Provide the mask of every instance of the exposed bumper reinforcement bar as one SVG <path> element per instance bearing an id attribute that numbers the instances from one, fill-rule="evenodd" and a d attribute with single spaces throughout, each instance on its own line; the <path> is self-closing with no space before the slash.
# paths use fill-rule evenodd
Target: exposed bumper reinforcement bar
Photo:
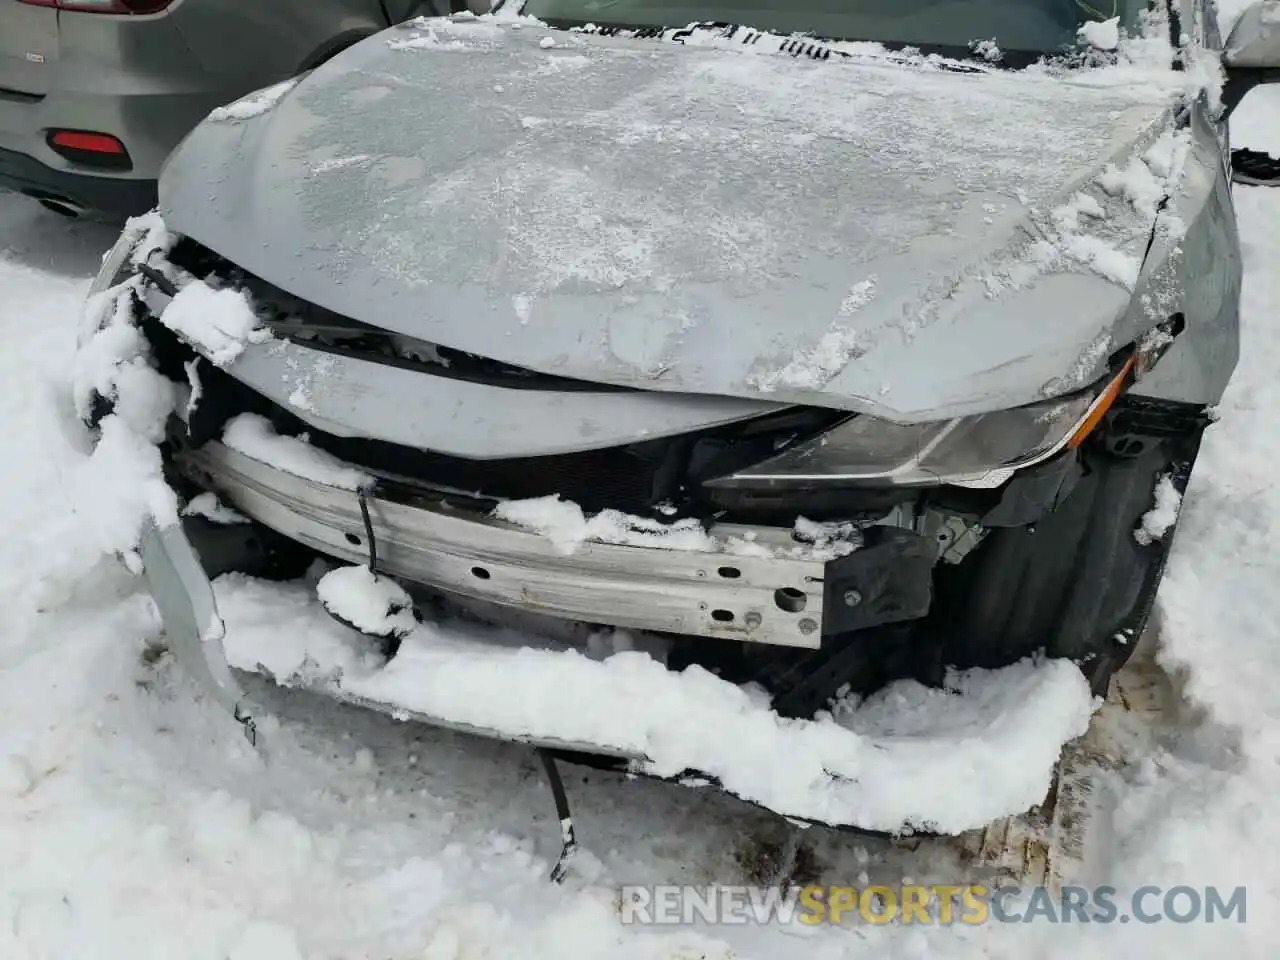
<path id="1" fill-rule="evenodd" d="M 382 572 L 475 599 L 529 610 L 563 619 L 642 630 L 814 649 L 821 646 L 825 561 L 806 557 L 740 555 L 733 552 L 691 551 L 586 542 L 567 555 L 545 538 L 442 497 L 404 502 L 374 494 L 367 499 Z M 287 537 L 329 555 L 356 562 L 366 561 L 369 547 L 356 493 L 296 476 L 212 441 L 182 455 L 182 469 L 192 472 L 244 514 Z M 722 543 L 752 530 L 752 546 L 802 551 L 785 529 L 718 526 L 708 532 Z"/>

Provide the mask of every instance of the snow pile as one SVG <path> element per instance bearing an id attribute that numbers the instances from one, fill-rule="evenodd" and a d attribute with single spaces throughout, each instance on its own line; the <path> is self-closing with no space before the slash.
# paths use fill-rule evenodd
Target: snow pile
<path id="1" fill-rule="evenodd" d="M 1164 474 L 1157 482 L 1154 492 L 1154 507 L 1142 516 L 1138 527 L 1134 532 L 1134 538 L 1141 545 L 1149 545 L 1158 540 L 1176 523 L 1181 506 L 1182 498 L 1169 476 Z"/>
<path id="2" fill-rule="evenodd" d="M 1107 51 L 1115 51 L 1119 46 L 1121 37 L 1118 16 L 1102 21 L 1090 21 L 1083 24 L 1079 29 L 1078 33 L 1081 41 L 1097 49 Z"/>
<path id="3" fill-rule="evenodd" d="M 77 412 L 82 419 L 88 420 L 93 412 L 93 397 L 97 395 L 110 403 L 114 415 L 121 417 L 140 436 L 155 442 L 162 439 L 165 421 L 176 400 L 175 385 L 153 368 L 147 342 L 135 325 L 133 292 L 137 282 L 130 279 L 86 303 L 84 329 L 93 331 L 75 353 L 72 373 L 74 400 Z"/>
<path id="4" fill-rule="evenodd" d="M 629 515 L 613 509 L 604 510 L 588 519 L 580 505 L 555 495 L 545 497 L 504 501 L 495 508 L 493 516 L 532 531 L 550 540 L 561 553 L 570 555 L 583 543 L 589 541 L 673 550 L 714 552 L 717 548 L 717 542 L 706 533 L 699 521 L 691 518 L 667 524 L 651 519 Z"/>
<path id="5" fill-rule="evenodd" d="M 140 574 L 142 567 L 136 549 L 143 520 L 150 517 L 160 528 L 171 525 L 178 521 L 177 499 L 163 478 L 163 465 L 158 448 L 118 415 L 105 417 L 99 426 L 100 434 L 86 469 L 77 478 L 77 502 L 87 508 L 83 522 L 96 536 L 96 545 L 102 554 L 119 554 L 132 572 Z"/>
<path id="6" fill-rule="evenodd" d="M 153 366 L 149 345 L 137 324 L 141 278 L 131 272 L 120 282 L 90 296 L 85 303 L 72 373 L 72 392 L 77 415 L 86 422 L 99 417 L 100 437 L 82 477 L 84 499 L 93 505 L 86 522 L 89 529 L 97 531 L 97 545 L 102 552 L 120 554 L 135 572 L 141 568 L 135 550 L 142 523 L 149 517 L 161 527 L 178 522 L 178 499 L 164 480 L 160 453 L 156 446 L 164 437 L 168 419 L 178 408 L 185 387 L 187 414 L 198 404 L 202 393 L 196 360 L 186 365 L 188 384 L 180 385 L 163 376 Z M 202 281 L 184 275 L 161 259 L 176 241 L 156 212 L 128 221 L 116 250 L 133 246 L 128 264 L 152 263 L 181 287 L 160 313 L 161 322 L 209 355 L 214 364 L 227 365 L 240 354 L 246 341 L 259 343 L 270 335 L 261 328 L 245 295 L 235 290 L 215 290 Z"/>
<path id="7" fill-rule="evenodd" d="M 974 53 L 990 63 L 999 63 L 1003 58 L 1003 54 L 995 38 L 976 40 L 970 42 L 969 47 Z"/>
<path id="8" fill-rule="evenodd" d="M 273 108 L 300 82 L 300 78 L 293 78 L 254 92 L 231 103 L 214 109 L 208 116 L 208 120 L 216 122 L 231 122 L 247 120 L 263 115 Z"/>
<path id="9" fill-rule="evenodd" d="M 230 420 L 224 429 L 222 441 L 226 446 L 249 457 L 288 473 L 311 481 L 353 491 L 372 486 L 374 477 L 311 445 L 305 435 L 298 437 L 284 436 L 277 433 L 268 419 L 256 414 L 244 413 Z"/>
<path id="10" fill-rule="evenodd" d="M 151 364 L 149 347 L 133 321 L 138 280 L 131 275 L 120 283 L 89 297 L 84 306 L 80 327 L 80 343 L 72 366 L 72 391 L 76 414 L 85 422 L 98 415 L 99 440 L 76 477 L 77 500 L 85 509 L 84 528 L 100 553 L 120 555 L 134 573 L 141 570 L 136 548 L 143 519 L 150 518 L 161 527 L 177 522 L 177 500 L 163 478 L 161 457 L 155 444 L 163 438 L 166 423 L 177 402 L 177 386 L 157 372 Z M 127 222 L 121 243 L 138 243 L 131 256 L 134 263 L 142 262 L 172 242 L 159 217 L 153 214 Z"/>
<path id="11" fill-rule="evenodd" d="M 196 347 L 218 366 L 225 367 L 239 357 L 247 343 L 260 343 L 270 339 L 270 331 L 261 324 L 245 292 L 231 288 L 216 289 L 201 280 L 191 279 L 177 294 L 160 314 L 161 322 Z"/>
<path id="12" fill-rule="evenodd" d="M 1100 221 L 1106 219 L 1107 213 L 1094 197 L 1078 191 L 1068 202 L 1052 210 L 1050 217 L 1058 232 L 1056 239 L 1035 241 L 1031 249 L 1032 259 L 1047 267 L 1062 258 L 1085 265 L 1100 275 L 1130 290 L 1136 287 L 1142 262 L 1137 255 L 1118 248 L 1111 242 L 1093 232 L 1084 232 L 1081 219 Z"/>
<path id="13" fill-rule="evenodd" d="M 644 757 L 643 770 L 664 777 L 692 769 L 718 778 L 728 791 L 789 815 L 880 830 L 931 829 L 954 834 L 1041 802 L 1062 743 L 1085 732 L 1093 706 L 1088 686 L 1077 669 L 1067 661 L 1023 662 L 999 671 L 975 671 L 955 676 L 947 692 L 928 690 L 913 682 L 899 684 L 838 716 L 811 721 L 782 719 L 750 693 L 695 666 L 676 674 L 643 652 L 618 652 L 601 663 L 575 651 L 496 646 L 442 625 L 422 625 L 406 636 L 396 657 L 380 669 L 370 664 L 364 647 L 306 598 L 305 585 L 283 587 L 231 576 L 216 583 L 219 608 L 227 623 L 227 654 L 234 666 L 267 673 L 283 684 L 321 682 L 340 694 L 487 730 L 512 739 L 532 737 L 600 745 L 625 756 Z"/>
<path id="14" fill-rule="evenodd" d="M 1043 237 L 1030 245 L 1025 263 L 1009 271 L 1008 278 L 1016 287 L 1064 262 L 1080 264 L 1130 291 L 1137 290 L 1148 236 L 1152 228 L 1171 247 L 1170 254 L 1175 255 L 1186 225 L 1162 208 L 1167 197 L 1173 195 L 1182 177 L 1191 142 L 1188 130 L 1166 131 L 1120 166 L 1110 163 L 1095 177 L 1100 196 L 1080 190 L 1050 211 Z M 987 280 L 995 293 L 1003 286 L 1000 280 Z M 1123 201 L 1123 205 L 1103 204 L 1108 198 Z"/>
<path id="15" fill-rule="evenodd" d="M 413 630 L 417 624 L 410 595 L 397 583 L 387 576 L 377 576 L 366 566 L 346 566 L 334 569 L 323 576 L 317 584 L 317 595 L 328 612 L 363 633 L 379 637 L 403 637 Z"/>
<path id="16" fill-rule="evenodd" d="M 250 522 L 247 518 L 234 509 L 223 504 L 214 492 L 204 492 L 192 498 L 185 506 L 182 511 L 183 516 L 201 517 L 219 525 L 232 525 Z"/>
<path id="17" fill-rule="evenodd" d="M 495 508 L 492 516 L 547 538 L 562 554 L 571 555 L 584 543 L 595 542 L 665 550 L 716 553 L 750 557 L 804 559 L 824 562 L 850 553 L 860 545 L 862 539 L 850 524 L 818 524 L 801 517 L 796 520 L 796 545 L 783 546 L 758 542 L 755 531 L 745 531 L 742 536 L 730 536 L 720 539 L 708 532 L 696 518 L 686 518 L 670 523 L 633 515 L 614 509 L 606 509 L 588 517 L 580 505 L 556 495 L 504 501 Z"/>

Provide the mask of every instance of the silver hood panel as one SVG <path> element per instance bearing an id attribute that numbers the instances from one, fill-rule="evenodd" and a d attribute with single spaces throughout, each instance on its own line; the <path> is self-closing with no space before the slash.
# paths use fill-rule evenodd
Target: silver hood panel
<path id="1" fill-rule="evenodd" d="M 651 390 L 817 404 L 913 421 L 988 411 L 1068 391 L 1100 374 L 1108 349 L 1128 342 L 1148 324 L 1129 304 L 1155 212 L 1098 189 L 1095 180 L 1108 162 L 1121 165 L 1166 127 L 1173 88 L 1097 84 L 1033 73 L 958 74 L 871 60 L 814 62 L 726 49 L 572 34 L 488 19 L 429 22 L 369 39 L 313 73 L 267 109 L 235 111 L 197 127 L 171 159 L 161 182 L 161 209 L 169 225 L 298 296 L 355 319 L 544 373 Z M 1080 190 L 1097 200 L 1103 216 L 1086 218 L 1087 245 L 1060 244 L 1058 212 Z"/>

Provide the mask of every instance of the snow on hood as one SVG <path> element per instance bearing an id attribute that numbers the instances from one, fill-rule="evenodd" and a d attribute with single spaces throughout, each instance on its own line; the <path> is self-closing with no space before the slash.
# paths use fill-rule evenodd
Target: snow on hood
<path id="1" fill-rule="evenodd" d="M 1098 342 L 1126 344 L 1148 324 L 1130 304 L 1156 208 L 1104 190 L 1098 179 L 1110 165 L 1122 170 L 1166 129 L 1176 86 L 1043 71 L 958 73 L 872 57 L 822 62 L 716 47 L 559 32 L 528 23 L 469 18 L 425 21 L 363 41 L 241 121 L 206 121 L 175 152 L 161 180 L 161 207 L 169 224 L 293 293 L 339 313 L 429 341 L 560 376 L 654 389 L 813 403 L 919 420 L 1032 402 L 1102 372 Z"/>
<path id="2" fill-rule="evenodd" d="M 1044 799 L 1063 743 L 1086 732 L 1093 708 L 1088 683 L 1070 661 L 1024 661 L 998 671 L 975 670 L 955 675 L 947 691 L 905 681 L 814 721 L 782 719 L 761 697 L 695 666 L 676 674 L 642 651 L 625 649 L 598 661 L 571 649 L 535 649 L 524 633 L 495 638 L 492 629 L 469 635 L 461 624 L 423 624 L 407 635 L 394 659 L 386 663 L 365 638 L 328 618 L 303 582 L 281 586 L 230 574 L 215 583 L 218 605 L 228 624 L 226 650 L 233 667 L 266 674 L 283 685 L 314 686 L 397 713 L 445 719 L 514 739 L 526 737 L 589 745 L 621 756 L 644 757 L 643 772 L 671 778 L 692 770 L 714 776 L 726 790 L 785 815 L 888 832 L 920 829 L 956 834 L 1026 810 Z"/>

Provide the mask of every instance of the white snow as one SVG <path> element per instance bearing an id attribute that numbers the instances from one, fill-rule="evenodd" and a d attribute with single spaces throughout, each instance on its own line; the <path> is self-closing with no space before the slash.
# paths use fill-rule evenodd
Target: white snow
<path id="1" fill-rule="evenodd" d="M 1148 545 L 1163 538 L 1164 534 L 1176 523 L 1183 499 L 1168 475 L 1159 478 L 1154 491 L 1154 507 L 1141 518 L 1138 528 L 1134 532 L 1135 539 L 1139 544 Z"/>
<path id="2" fill-rule="evenodd" d="M 930 691 L 914 683 L 898 684 L 836 720 L 784 721 L 747 692 L 695 666 L 675 674 L 643 652 L 620 652 L 600 663 L 576 651 L 494 646 L 469 640 L 456 629 L 423 624 L 406 637 L 397 656 L 384 667 L 369 669 L 363 645 L 304 599 L 306 586 L 282 588 L 231 576 L 217 583 L 219 609 L 228 623 L 227 650 L 233 665 L 266 672 L 285 684 L 321 680 L 338 685 L 343 693 L 517 737 L 529 735 L 602 745 L 647 758 L 646 771 L 668 777 L 690 768 L 714 775 L 733 793 L 792 815 L 891 831 L 914 826 L 955 833 L 1028 807 L 1042 799 L 1060 744 L 1084 732 L 1092 709 L 1090 691 L 1076 667 L 1064 661 L 1026 662 L 996 672 L 976 671 L 955 677 L 951 692 Z M 351 602 L 377 623 L 384 599 L 378 594 Z M 369 587 L 367 571 L 351 575 L 361 590 Z"/>
<path id="3" fill-rule="evenodd" d="M 221 525 L 231 525 L 249 522 L 247 518 L 232 508 L 227 506 L 221 502 L 215 493 L 206 491 L 192 498 L 185 506 L 182 511 L 182 516 L 199 516 Z"/>
<path id="4" fill-rule="evenodd" d="M 1099 183 L 1108 194 L 1124 197 L 1146 216 L 1154 218 L 1158 204 L 1166 195 L 1166 186 L 1162 179 L 1157 177 L 1147 162 L 1141 157 L 1130 158 L 1126 167 L 1122 169 L 1110 164 L 1099 179 Z M 1166 168 L 1172 170 L 1171 157 Z M 1160 164 L 1164 167 L 1164 157 Z"/>
<path id="5" fill-rule="evenodd" d="M 184 369 L 187 375 L 189 391 L 185 407 L 186 417 L 188 421 L 192 413 L 196 410 L 203 395 L 203 385 L 199 376 L 199 357 L 184 363 Z"/>
<path id="6" fill-rule="evenodd" d="M 1280 191 L 1239 187 L 1234 193 L 1245 243 L 1244 338 L 1240 367 L 1199 455 L 1159 603 L 1160 655 L 1192 704 L 1161 737 L 1128 745 L 1125 764 L 1102 779 L 1116 805 L 1090 855 L 1086 882 L 1112 884 L 1119 904 L 1140 886 L 1248 887 L 1248 923 L 1033 923 L 788 928 L 753 926 L 638 928 L 619 924 L 617 886 L 624 883 L 751 882 L 791 836 L 784 822 L 700 791 L 577 771 L 566 778 L 582 851 L 578 863 L 599 866 L 554 887 L 545 878 L 560 845 L 558 818 L 526 748 L 498 746 L 259 686 L 266 757 L 158 651 L 163 640 L 149 602 L 103 553 L 116 498 L 154 481 L 133 459 L 120 492 L 98 479 L 66 378 L 84 291 L 115 231 L 53 217 L 25 199 L 0 194 L 1 463 L 6 495 L 0 502 L 0 599 L 6 612 L 0 635 L 0 955 L 6 958 L 277 960 L 361 957 L 444 960 L 512 956 L 525 960 L 755 957 L 773 960 L 975 960 L 1272 957 L 1280 926 L 1268 906 L 1280 890 L 1280 811 L 1280 622 L 1279 487 L 1280 439 L 1280 327 L 1266 321 L 1280 308 Z M 814 828 L 802 834 L 819 883 L 963 882 L 968 866 L 925 840 L 916 848 Z M 219 584 L 236 635 L 248 620 L 259 652 L 285 646 L 277 665 L 288 667 L 299 643 L 346 645 L 352 635 L 320 613 L 310 590 L 228 580 Z M 931 694 L 907 687 L 861 707 L 862 736 L 925 728 Z M 1280 90 L 1252 93 L 1231 121 L 1234 145 L 1280 151 Z M 515 646 L 529 637 L 487 630 L 482 637 Z M 973 779 L 956 792 L 963 805 L 985 785 Z M 451 643 L 477 628 L 437 628 Z M 278 628 L 309 623 L 319 621 L 304 638 Z"/>
<path id="7" fill-rule="evenodd" d="M 154 252 L 168 253 L 175 240 L 168 230 L 161 215 L 155 210 L 137 217 L 131 218 L 126 224 L 124 231 L 126 235 L 141 237 L 131 254 L 131 261 L 134 265 L 145 263 Z"/>
<path id="8" fill-rule="evenodd" d="M 284 472 L 316 482 L 354 491 L 372 485 L 374 481 L 371 476 L 310 444 L 304 436 L 298 437 L 280 435 L 266 418 L 256 414 L 244 413 L 230 420 L 224 429 L 222 441 L 226 446 L 256 460 L 271 465 Z"/>
<path id="9" fill-rule="evenodd" d="M 208 116 L 208 120 L 218 122 L 231 122 L 247 120 L 263 115 L 273 108 L 300 82 L 300 78 L 293 78 L 254 92 L 228 104 L 214 109 Z"/>
<path id="10" fill-rule="evenodd" d="M 1003 59 L 1003 54 L 995 38 L 976 40 L 970 42 L 970 49 L 979 56 L 988 61 L 994 63 L 998 62 Z"/>
<path id="11" fill-rule="evenodd" d="M 1120 42 L 1119 17 L 1115 17 L 1102 21 L 1089 21 L 1082 25 L 1079 30 L 1081 40 L 1097 49 L 1109 51 L 1116 50 Z"/>
<path id="12" fill-rule="evenodd" d="M 823 561 L 846 555 L 857 547 L 861 538 L 847 524 L 819 525 L 798 517 L 797 529 L 813 536 L 801 536 L 806 542 L 784 547 L 756 542 L 753 531 L 720 539 L 708 532 L 697 519 L 687 518 L 670 523 L 628 514 L 615 509 L 606 509 L 588 517 L 580 505 L 556 495 L 535 498 L 504 501 L 495 508 L 493 516 L 547 538 L 563 554 L 570 555 L 588 541 L 655 549 L 717 553 L 739 556 L 782 557 Z"/>
<path id="13" fill-rule="evenodd" d="M 466 50 L 469 46 L 460 40 L 442 40 L 433 29 L 424 34 L 420 34 L 406 39 L 396 39 L 388 41 L 388 46 L 396 50 L 430 49 L 439 51 L 448 50 Z"/>
<path id="14" fill-rule="evenodd" d="M 411 598 L 401 586 L 385 575 L 377 576 L 366 566 L 344 566 L 330 571 L 317 582 L 317 595 L 328 611 L 363 632 L 377 636 L 404 636 L 417 626 Z"/>
<path id="15" fill-rule="evenodd" d="M 270 332 L 260 322 L 247 295 L 243 291 L 233 288 L 216 289 L 201 280 L 193 279 L 181 288 L 160 314 L 161 322 L 196 347 L 218 366 L 225 367 L 239 357 L 248 343 L 260 343 L 270 338 Z"/>
<path id="16" fill-rule="evenodd" d="M 870 277 L 853 285 L 841 303 L 836 321 L 814 347 L 798 350 L 787 363 L 778 369 L 755 375 L 752 379 L 753 385 L 763 392 L 771 392 L 781 386 L 796 388 L 819 389 L 838 374 L 857 353 L 859 337 L 855 326 L 852 322 L 858 311 L 871 301 L 875 295 L 876 277 Z"/>
<path id="17" fill-rule="evenodd" d="M 633 516 L 611 509 L 600 512 L 588 519 L 580 505 L 556 495 L 544 497 L 501 502 L 494 510 L 495 517 L 529 530 L 547 538 L 565 555 L 572 554 L 583 542 L 592 541 L 662 549 L 711 552 L 717 549 L 716 541 L 710 537 L 696 519 L 686 519 L 667 524 L 651 519 Z"/>
<path id="18" fill-rule="evenodd" d="M 131 428 L 121 416 L 113 415 L 102 420 L 98 442 L 87 462 L 74 479 L 76 502 L 83 511 L 81 519 L 102 554 L 118 553 L 135 573 L 141 571 L 135 552 L 143 519 L 150 517 L 160 527 L 177 523 L 177 499 L 164 480 L 159 450 L 146 438 Z"/>

